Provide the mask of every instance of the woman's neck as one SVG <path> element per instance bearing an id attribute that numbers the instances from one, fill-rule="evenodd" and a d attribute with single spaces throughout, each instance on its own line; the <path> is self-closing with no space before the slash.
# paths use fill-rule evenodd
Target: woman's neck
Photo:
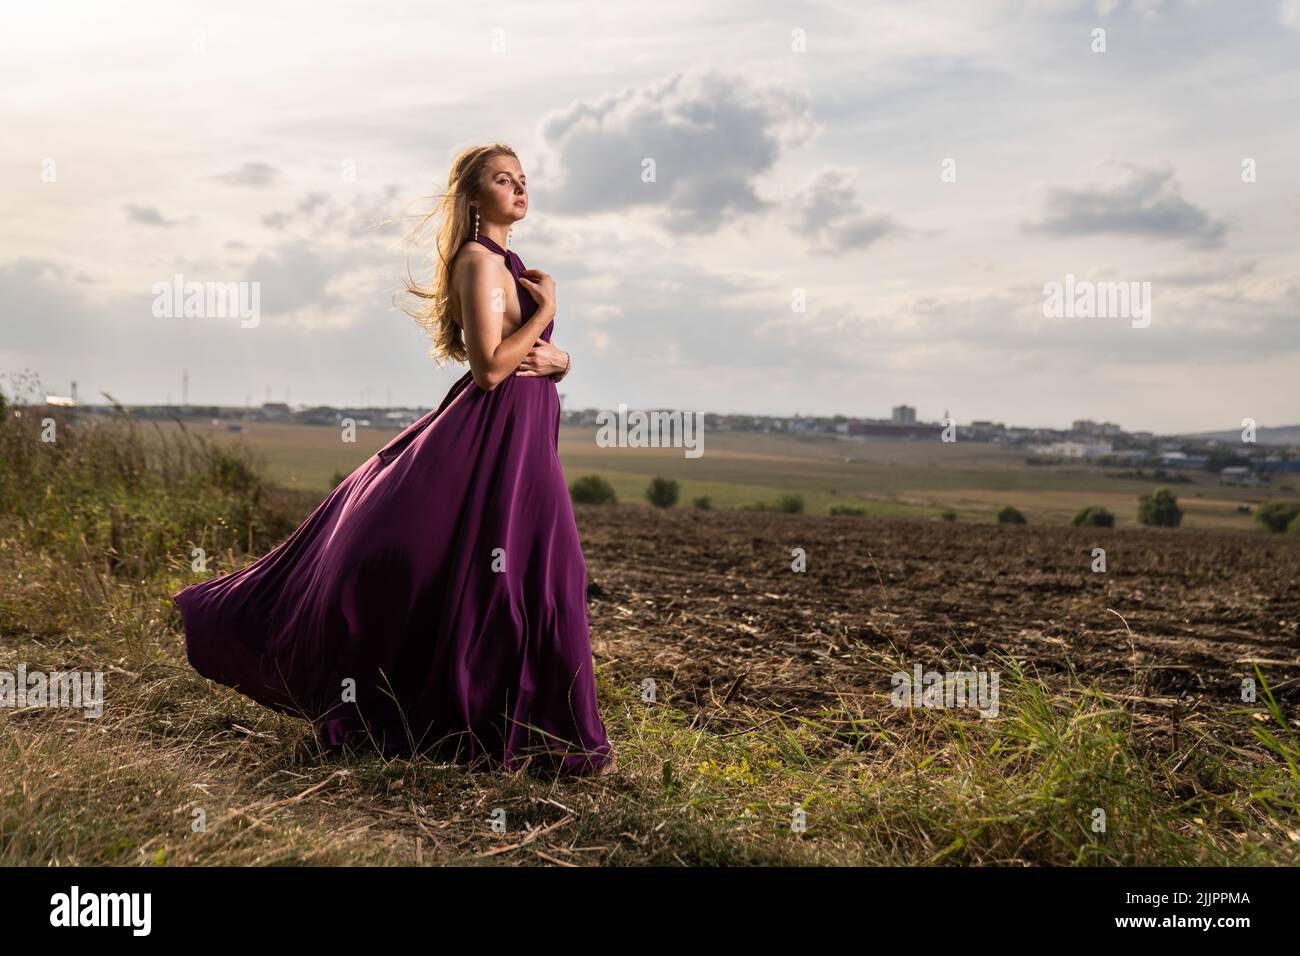
<path id="1" fill-rule="evenodd" d="M 480 227 L 479 234 L 486 237 L 494 242 L 502 249 L 506 249 L 508 240 L 509 227 L 505 225 L 498 225 L 494 224 Z"/>

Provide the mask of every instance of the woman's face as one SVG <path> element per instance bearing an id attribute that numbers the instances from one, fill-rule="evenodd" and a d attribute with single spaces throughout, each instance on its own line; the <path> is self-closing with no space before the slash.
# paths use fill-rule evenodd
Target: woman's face
<path id="1" fill-rule="evenodd" d="M 522 219 L 527 212 L 527 201 L 526 178 L 517 161 L 511 156 L 499 156 L 490 161 L 488 176 L 480 203 L 480 214 L 492 220 L 510 223 Z"/>

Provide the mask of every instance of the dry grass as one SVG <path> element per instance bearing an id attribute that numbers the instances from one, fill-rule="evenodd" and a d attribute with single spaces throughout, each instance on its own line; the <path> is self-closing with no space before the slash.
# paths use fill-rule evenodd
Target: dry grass
<path id="1" fill-rule="evenodd" d="M 1192 708 L 1170 735 L 1167 716 L 1067 675 L 1038 676 L 1009 658 L 996 660 L 1002 675 L 1000 717 L 984 721 L 969 711 L 896 709 L 887 692 L 846 695 L 834 705 L 777 710 L 726 692 L 703 699 L 665 676 L 648 702 L 626 674 L 659 673 L 656 635 L 618 641 L 619 660 L 597 659 L 601 709 L 619 752 L 619 772 L 609 777 L 557 780 L 366 755 L 331 756 L 318 751 L 307 723 L 273 713 L 190 670 L 170 595 L 188 578 L 188 548 L 201 536 L 224 543 L 224 564 L 235 566 L 250 555 L 238 545 L 251 536 L 255 551 L 302 514 L 276 512 L 257 482 L 222 485 L 209 452 L 196 445 L 161 486 L 157 463 L 141 458 L 134 473 L 85 481 L 94 455 L 123 457 L 126 432 L 96 438 L 100 452 L 62 447 L 62 464 L 38 463 L 39 481 L 0 477 L 0 669 L 104 671 L 106 708 L 98 719 L 58 707 L 0 708 L 0 863 L 18 865 L 454 864 L 458 865 L 1285 864 L 1300 862 L 1300 752 L 1289 717 L 1268 699 L 1238 712 Z M 890 648 L 865 648 L 863 661 L 884 688 L 903 659 Z M 0 449 L 33 440 L 6 415 Z M 111 505 L 139 518 L 113 533 Z M 1107 811 L 1104 834 L 1091 828 L 1097 807 Z M 504 813 L 505 832 L 491 827 L 495 811 Z M 27 447 L 24 460 L 35 462 L 43 450 Z M 65 507 L 74 487 L 79 506 Z M 806 830 L 791 825 L 803 812 Z"/>

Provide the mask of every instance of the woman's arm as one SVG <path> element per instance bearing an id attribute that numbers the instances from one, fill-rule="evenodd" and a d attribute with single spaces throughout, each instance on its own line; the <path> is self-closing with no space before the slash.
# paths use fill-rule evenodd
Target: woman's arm
<path id="1" fill-rule="evenodd" d="M 462 317 L 466 348 L 474 381 L 482 390 L 491 391 L 514 371 L 554 316 L 556 307 L 553 279 L 538 270 L 527 270 L 519 279 L 538 303 L 534 315 L 508 337 L 502 338 L 505 287 L 502 280 L 513 278 L 503 264 L 488 256 L 473 255 L 461 273 L 458 293 L 462 307 Z"/>

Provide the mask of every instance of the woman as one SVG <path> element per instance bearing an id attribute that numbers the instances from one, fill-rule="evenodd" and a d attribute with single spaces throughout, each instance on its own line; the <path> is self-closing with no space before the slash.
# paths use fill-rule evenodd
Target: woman
<path id="1" fill-rule="evenodd" d="M 188 658 L 197 671 L 277 710 L 307 716 L 327 748 L 371 746 L 386 755 L 412 755 L 577 774 L 607 773 L 615 769 L 615 755 L 598 712 L 586 610 L 586 566 L 557 451 L 560 408 L 555 382 L 569 370 L 569 355 L 550 344 L 556 305 L 555 282 L 508 250 L 509 228 L 527 212 L 526 180 L 514 151 L 500 143 L 466 150 L 452 166 L 447 193 L 429 218 L 443 212 L 437 244 L 442 267 L 427 290 L 407 282 L 407 290 L 427 301 L 413 316 L 434 336 L 433 357 L 468 361 L 469 367 L 436 409 L 404 430 L 342 482 L 292 535 L 261 559 L 232 574 L 191 585 L 173 597 L 182 614 Z"/>

